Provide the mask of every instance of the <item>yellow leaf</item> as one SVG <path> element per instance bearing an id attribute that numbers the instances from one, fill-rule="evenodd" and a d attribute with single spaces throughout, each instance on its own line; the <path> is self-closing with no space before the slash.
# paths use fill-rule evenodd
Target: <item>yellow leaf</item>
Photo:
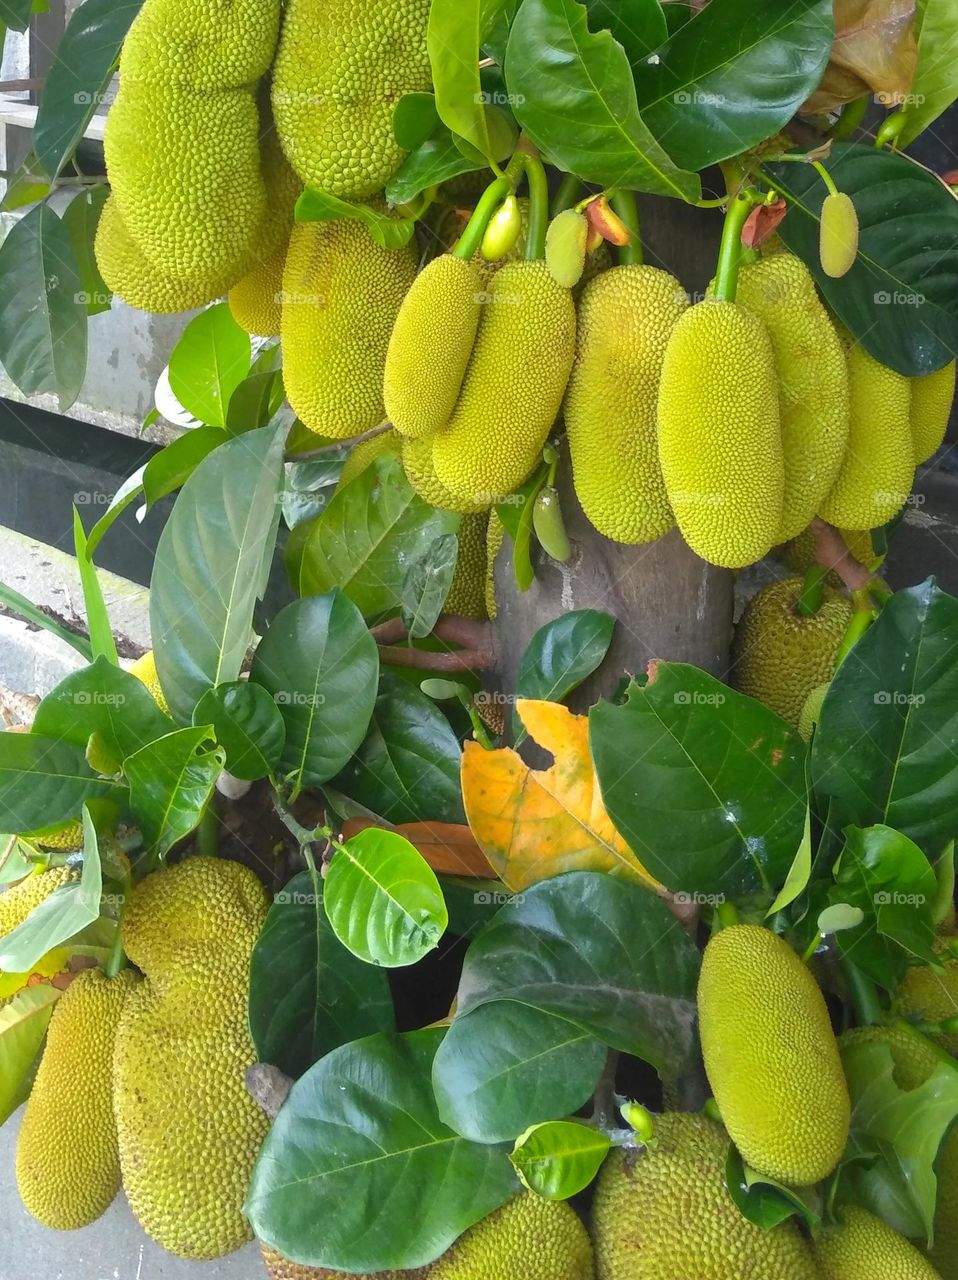
<path id="1" fill-rule="evenodd" d="M 589 750 L 588 718 L 574 715 L 560 703 L 519 699 L 516 710 L 530 738 L 555 758 L 551 768 L 534 771 L 509 747 L 488 752 L 475 742 L 465 743 L 461 772 L 464 803 L 469 824 L 487 859 L 510 890 L 516 892 L 542 880 L 573 870 L 605 871 L 625 875 L 655 890 L 662 888 L 647 873 L 612 824 L 602 801 Z"/>
<path id="2" fill-rule="evenodd" d="M 886 105 L 890 106 L 902 101 L 908 93 L 917 67 L 918 49 L 915 31 L 916 0 L 834 0 L 836 34 L 830 61 L 819 87 L 802 109 L 803 115 L 829 111 L 870 91 Z"/>

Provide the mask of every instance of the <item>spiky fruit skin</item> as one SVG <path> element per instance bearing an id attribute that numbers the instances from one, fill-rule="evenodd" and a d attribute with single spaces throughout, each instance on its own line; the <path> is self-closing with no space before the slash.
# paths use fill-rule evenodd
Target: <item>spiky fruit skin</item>
<path id="1" fill-rule="evenodd" d="M 314 1268 L 293 1262 L 277 1252 L 261 1244 L 261 1250 L 265 1267 L 269 1280 L 335 1280 L 342 1277 L 344 1273 L 331 1271 L 325 1268 Z M 396 1271 L 378 1272 L 373 1275 L 355 1275 L 352 1280 L 426 1280 L 431 1273 L 431 1269 L 427 1267 L 409 1271 Z"/>
<path id="2" fill-rule="evenodd" d="M 842 278 L 856 262 L 859 244 L 859 221 L 856 208 L 850 196 L 845 193 L 840 192 L 827 195 L 822 205 L 820 229 L 820 260 L 824 273 L 833 278 Z"/>
<path id="3" fill-rule="evenodd" d="M 820 717 L 822 707 L 829 688 L 829 683 L 822 683 L 814 688 L 809 694 L 804 703 L 800 714 L 797 727 L 800 736 L 804 741 L 809 742 Z"/>
<path id="4" fill-rule="evenodd" d="M 943 1280 L 958 1280 L 958 1134 L 953 1129 L 944 1140 L 936 1163 L 936 1174 L 938 1182 L 938 1195 L 934 1228 L 934 1243 L 928 1255 Z"/>
<path id="5" fill-rule="evenodd" d="M 54 1008 L 42 1057 L 21 1124 L 16 1153 L 16 1182 L 25 1207 L 41 1224 L 56 1230 L 74 1230 L 95 1221 L 113 1201 L 121 1182 L 112 1099 L 112 1065 L 116 1033 L 124 1003 L 140 978 L 130 969 L 109 980 L 100 970 L 86 969 L 77 974 Z"/>
<path id="6" fill-rule="evenodd" d="M 848 446 L 834 486 L 821 504 L 818 514 L 828 522 L 842 528 L 865 530 L 877 528 L 891 520 L 903 507 L 911 491 L 915 468 L 911 421 L 911 385 L 909 379 L 880 364 L 859 346 L 852 344 L 847 351 L 851 410 Z"/>
<path id="7" fill-rule="evenodd" d="M 656 1147 L 642 1152 L 614 1151 L 602 1165 L 593 1206 L 592 1234 L 595 1247 L 597 1280 L 770 1280 L 816 1280 L 816 1270 L 801 1235 L 791 1221 L 766 1232 L 748 1221 L 735 1206 L 725 1184 L 724 1170 L 729 1141 L 721 1127 L 698 1113 L 667 1113 L 655 1118 Z"/>
<path id="8" fill-rule="evenodd" d="M 75 873 L 70 867 L 59 867 L 29 875 L 0 893 L 0 937 L 5 936 L 24 922 L 34 909 L 59 887 L 75 877 Z"/>
<path id="9" fill-rule="evenodd" d="M 958 1016 L 958 960 L 949 954 L 949 959 L 942 955 L 943 972 L 937 972 L 929 966 L 915 966 L 908 969 L 899 985 L 897 996 L 897 1010 L 906 1018 L 937 1022 Z M 952 1054 L 958 1054 L 958 1035 L 942 1035 L 933 1036 L 936 1042 Z"/>
<path id="10" fill-rule="evenodd" d="M 379 457 L 387 453 L 398 453 L 400 449 L 400 440 L 395 430 L 387 430 L 353 447 L 346 460 L 337 483 L 337 491 L 343 488 L 363 472 Z"/>
<path id="11" fill-rule="evenodd" d="M 468 1230 L 429 1270 L 429 1280 L 469 1280 L 481 1276 L 485 1280 L 514 1280 L 520 1276 L 527 1280 L 593 1280 L 594 1268 L 591 1243 L 587 1232 L 578 1216 L 567 1203 L 546 1200 L 526 1191 Z"/>
<path id="12" fill-rule="evenodd" d="M 556 284 L 543 262 L 523 261 L 503 266 L 491 280 L 475 343 L 457 404 L 447 426 L 433 438 L 433 461 L 438 479 L 452 494 L 470 503 L 493 504 L 513 492 L 533 470 L 561 407 L 574 357 L 576 325 L 575 307 L 570 293 Z"/>
<path id="13" fill-rule="evenodd" d="M 150 649 L 130 666 L 130 673 L 144 684 L 159 707 L 166 715 L 170 714 L 169 706 L 160 684 L 156 666 L 154 651 Z"/>
<path id="14" fill-rule="evenodd" d="M 426 38 L 430 0 L 370 0 L 359 6 L 344 0 L 289 0 L 271 82 L 273 111 L 285 152 L 304 183 L 346 200 L 360 200 L 381 190 L 406 156 L 395 140 L 392 124 L 394 108 L 403 94 L 430 91 L 431 77 Z"/>
<path id="15" fill-rule="evenodd" d="M 586 217 L 574 209 L 566 209 L 558 214 L 549 225 L 546 236 L 545 259 L 548 269 L 558 284 L 565 288 L 571 289 L 578 285 L 584 272 L 590 228 Z"/>
<path id="16" fill-rule="evenodd" d="M 489 503 L 482 494 L 471 500 L 451 492 L 439 479 L 436 473 L 434 461 L 434 436 L 424 436 L 413 439 L 407 438 L 402 444 L 402 462 L 407 479 L 418 496 L 431 505 L 441 509 L 473 515 L 489 508 Z"/>
<path id="17" fill-rule="evenodd" d="M 816 614 L 804 618 L 797 611 L 804 579 L 789 577 L 772 583 L 759 591 L 748 604 L 737 626 L 732 648 L 732 682 L 735 688 L 764 703 L 792 725 L 797 727 L 805 703 L 812 690 L 832 679 L 839 647 L 853 612 L 851 602 L 828 586 L 824 588 L 821 606 Z"/>
<path id="18" fill-rule="evenodd" d="M 267 897 L 255 876 L 244 867 L 214 858 L 195 857 L 147 877 L 135 887 L 122 926 L 124 949 L 147 977 L 125 1004 L 117 1034 L 114 1062 L 114 1104 L 123 1184 L 132 1210 L 147 1233 L 166 1250 L 188 1259 L 209 1260 L 230 1252 L 249 1240 L 250 1231 L 242 1210 L 255 1158 L 268 1128 L 268 1119 L 245 1090 L 244 1073 L 256 1058 L 247 1023 L 250 954 L 267 912 Z"/>
<path id="19" fill-rule="evenodd" d="M 497 605 L 495 595 L 495 564 L 504 541 L 506 531 L 501 519 L 496 510 L 492 509 L 490 513 L 487 540 L 487 566 L 485 595 L 486 611 L 489 619 L 494 620 L 497 615 Z"/>
<path id="20" fill-rule="evenodd" d="M 455 572 L 444 607 L 444 612 L 463 617 L 484 621 L 488 616 L 486 606 L 487 542 L 489 523 L 489 512 L 463 516 L 458 532 L 459 546 Z"/>
<path id="21" fill-rule="evenodd" d="M 777 378 L 771 341 L 762 322 L 751 312 L 732 303 L 707 301 L 690 308 L 678 321 L 671 334 L 664 360 L 658 405 L 659 454 L 668 498 L 684 538 L 695 554 L 715 565 L 739 569 L 763 557 L 774 543 L 781 526 L 784 480 Z"/>
<path id="22" fill-rule="evenodd" d="M 822 1280 L 941 1280 L 939 1273 L 918 1251 L 911 1243 L 878 1218 L 858 1207 L 847 1206 L 840 1212 L 844 1222 L 837 1229 L 820 1234 L 815 1245 L 815 1254 Z"/>
<path id="23" fill-rule="evenodd" d="M 782 519 L 776 541 L 787 541 L 807 527 L 835 482 L 848 442 L 850 423 L 850 396 L 847 364 L 843 345 L 818 295 L 812 276 L 803 262 L 792 254 L 779 254 L 741 269 L 736 300 L 760 318 L 770 335 L 778 377 L 784 471 L 784 495 Z"/>
<path id="24" fill-rule="evenodd" d="M 850 1102 L 839 1053 L 823 996 L 811 973 L 787 943 L 764 927 L 743 924 L 727 927 L 712 937 L 704 954 L 698 989 L 701 1041 L 706 1072 L 725 1125 L 747 1164 L 776 1180 L 795 1186 L 810 1186 L 828 1175 L 841 1158 L 849 1132 Z"/>
<path id="25" fill-rule="evenodd" d="M 187 90 L 201 92 L 250 84 L 260 79 L 269 70 L 279 33 L 279 5 L 273 0 L 192 0 L 188 6 L 180 0 L 147 0 L 133 22 L 122 50 L 121 73 L 130 79 L 175 85 Z"/>
<path id="26" fill-rule="evenodd" d="M 280 334 L 282 318 L 282 286 L 286 257 L 285 246 L 269 257 L 256 263 L 246 274 L 229 289 L 228 300 L 230 311 L 236 321 L 247 333 L 264 337 L 274 337 Z"/>
<path id="27" fill-rule="evenodd" d="M 956 362 L 952 361 L 936 373 L 911 379 L 911 424 L 915 464 L 919 465 L 929 460 L 937 451 L 945 439 L 955 395 L 956 373 Z"/>
<path id="28" fill-rule="evenodd" d="M 415 439 L 436 432 L 448 423 L 456 404 L 475 341 L 481 310 L 482 286 L 477 266 L 447 253 L 433 260 L 419 273 L 401 305 L 389 343 L 385 367 L 384 398 L 386 412 L 394 427 L 403 435 Z"/>
<path id="29" fill-rule="evenodd" d="M 323 223 L 297 223 L 292 232 L 283 283 L 282 339 L 284 352 L 283 376 L 290 405 L 307 428 L 318 435 L 338 439 L 348 438 L 378 426 L 384 420 L 383 381 L 388 344 L 401 304 L 416 275 L 416 256 L 411 247 L 393 250 L 380 247 L 361 223 L 347 220 Z"/>
<path id="30" fill-rule="evenodd" d="M 478 250 L 473 260 L 480 272 L 483 288 L 487 288 L 490 280 L 497 270 L 509 263 L 525 260 L 526 240 L 529 222 L 529 197 L 522 196 L 517 200 L 521 219 L 521 228 L 515 244 L 504 258 L 496 262 L 487 262 Z M 572 290 L 573 298 L 577 300 L 586 286 L 598 275 L 611 268 L 614 264 L 611 246 L 604 238 L 596 249 L 587 253 L 583 271 L 578 283 Z M 481 194 L 481 190 L 473 197 L 472 204 Z"/>
<path id="31" fill-rule="evenodd" d="M 597 277 L 584 289 L 579 305 L 575 361 L 565 398 L 564 413 L 576 493 L 586 516 L 601 534 L 620 543 L 634 544 L 654 541 L 674 526 L 658 455 L 656 416 L 658 395 L 665 352 L 672 330 L 689 303 L 683 289 L 673 275 L 650 266 L 618 266 Z"/>

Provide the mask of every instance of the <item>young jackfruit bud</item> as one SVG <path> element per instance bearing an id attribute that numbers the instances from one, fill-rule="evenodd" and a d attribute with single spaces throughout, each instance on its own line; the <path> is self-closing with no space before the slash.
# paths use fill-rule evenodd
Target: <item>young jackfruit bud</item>
<path id="1" fill-rule="evenodd" d="M 654 1122 L 651 1113 L 640 1104 L 633 1101 L 626 1101 L 619 1109 L 624 1120 L 634 1131 L 639 1142 L 648 1146 L 654 1139 Z"/>
<path id="2" fill-rule="evenodd" d="M 628 245 L 631 240 L 631 233 L 625 223 L 613 210 L 605 196 L 600 196 L 589 203 L 586 209 L 586 215 L 592 227 L 600 233 L 604 239 L 616 246 L 621 247 Z"/>
<path id="3" fill-rule="evenodd" d="M 550 486 L 546 486 L 538 493 L 533 510 L 533 527 L 540 544 L 547 555 L 558 562 L 567 562 L 571 556 L 571 547 L 565 527 L 557 491 Z"/>
<path id="4" fill-rule="evenodd" d="M 522 219 L 519 203 L 515 195 L 509 195 L 490 220 L 483 237 L 481 248 L 482 257 L 488 262 L 499 262 L 514 249 L 522 229 Z"/>
<path id="5" fill-rule="evenodd" d="M 589 234 L 589 223 L 585 217 L 573 209 L 562 211 L 551 223 L 546 234 L 546 263 L 551 274 L 557 283 L 566 288 L 572 288 L 579 283 L 584 270 Z"/>
<path id="6" fill-rule="evenodd" d="M 841 278 L 851 269 L 857 259 L 859 240 L 859 223 L 856 208 L 851 198 L 846 193 L 835 193 L 827 196 L 823 202 L 820 227 L 820 257 L 822 268 L 827 275 L 833 278 Z"/>

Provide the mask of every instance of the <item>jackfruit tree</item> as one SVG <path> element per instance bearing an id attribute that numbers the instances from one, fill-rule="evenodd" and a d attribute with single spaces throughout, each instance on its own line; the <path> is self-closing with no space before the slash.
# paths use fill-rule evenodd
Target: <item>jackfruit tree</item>
<path id="1" fill-rule="evenodd" d="M 202 1262 L 248 1247 L 252 1266 L 282 1280 L 352 1276 L 430 1280 L 743 1280 L 957 1274 L 958 999 L 954 840 L 958 827 L 958 599 L 935 583 L 905 583 L 894 549 L 948 440 L 958 352 L 958 206 L 919 142 L 957 98 L 958 16 L 948 0 L 905 6 L 896 22 L 845 0 L 596 3 L 586 0 L 152 0 L 76 5 L 38 103 L 33 153 L 6 192 L 11 227 L 0 249 L 0 361 L 19 390 L 76 401 L 87 371 L 88 319 L 104 309 L 179 317 L 166 391 L 193 423 L 128 479 L 93 525 L 74 518 L 87 632 L 68 631 L 5 587 L 3 605 L 60 634 L 83 658 L 0 742 L 0 1122 L 25 1104 L 16 1145 L 16 1179 L 25 1208 L 49 1228 L 82 1231 L 122 1193 L 144 1232 L 169 1253 Z M 149 585 L 152 649 L 120 654 L 95 561 L 121 510 L 173 495 Z M 106 98 L 103 148 L 84 134 Z"/>

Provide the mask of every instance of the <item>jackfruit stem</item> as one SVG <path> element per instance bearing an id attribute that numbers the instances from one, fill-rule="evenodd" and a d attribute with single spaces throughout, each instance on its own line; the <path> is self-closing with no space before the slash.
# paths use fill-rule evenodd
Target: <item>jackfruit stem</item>
<path id="1" fill-rule="evenodd" d="M 722 900 L 715 907 L 712 920 L 712 934 L 718 933 L 722 929 L 729 927 L 738 923 L 738 912 L 734 903 L 727 900 Z"/>
<path id="2" fill-rule="evenodd" d="M 853 613 L 838 649 L 835 666 L 837 670 L 860 639 L 871 626 L 876 616 L 870 601 L 862 607 L 857 607 Z"/>
<path id="3" fill-rule="evenodd" d="M 839 191 L 837 186 L 825 167 L 818 161 L 811 161 L 812 165 L 823 181 L 830 195 L 838 195 Z"/>
<path id="4" fill-rule="evenodd" d="M 882 1021 L 882 1010 L 876 986 L 845 954 L 840 954 L 839 965 L 845 977 L 851 1002 L 856 1018 L 856 1023 L 861 1026 L 876 1025 Z"/>
<path id="5" fill-rule="evenodd" d="M 121 937 L 120 921 L 118 919 L 115 937 L 110 954 L 104 967 L 104 971 L 107 978 L 114 978 L 128 963 L 123 949 Z"/>
<path id="6" fill-rule="evenodd" d="M 549 196 L 547 175 L 543 164 L 537 153 L 534 155 L 525 150 L 520 152 L 529 190 L 529 223 L 527 235 L 525 257 L 527 261 L 539 261 L 544 259 L 546 235 L 549 222 Z"/>
<path id="7" fill-rule="evenodd" d="M 197 827 L 197 837 L 196 842 L 198 852 L 206 856 L 217 857 L 219 849 L 219 820 L 216 807 L 214 790 L 204 809 Z"/>
<path id="8" fill-rule="evenodd" d="M 469 262 L 479 249 L 489 222 L 505 198 L 513 192 L 509 181 L 505 176 L 496 180 L 486 188 L 458 242 L 452 252 L 453 256 Z"/>
<path id="9" fill-rule="evenodd" d="M 575 174 L 565 174 L 552 201 L 550 212 L 550 216 L 553 220 L 558 214 L 574 207 L 579 200 L 583 187 L 582 181 Z"/>
<path id="10" fill-rule="evenodd" d="M 796 611 L 799 616 L 806 617 L 811 617 L 817 614 L 822 606 L 825 582 L 829 571 L 827 567 L 815 561 L 807 570 L 797 604 Z"/>
<path id="11" fill-rule="evenodd" d="M 715 301 L 734 302 L 736 297 L 742 242 L 742 229 L 756 201 L 748 192 L 741 192 L 731 200 L 726 214 L 718 260 L 713 294 Z"/>
<path id="12" fill-rule="evenodd" d="M 621 265 L 642 265 L 644 259 L 640 224 L 635 193 L 629 190 L 618 190 L 611 199 L 612 208 L 629 230 L 630 236 L 630 243 L 618 248 L 618 260 Z"/>
<path id="13" fill-rule="evenodd" d="M 847 104 L 832 129 L 830 136 L 835 140 L 840 140 L 848 137 L 857 129 L 864 119 L 868 106 L 872 100 L 871 94 L 863 96 Z"/>

